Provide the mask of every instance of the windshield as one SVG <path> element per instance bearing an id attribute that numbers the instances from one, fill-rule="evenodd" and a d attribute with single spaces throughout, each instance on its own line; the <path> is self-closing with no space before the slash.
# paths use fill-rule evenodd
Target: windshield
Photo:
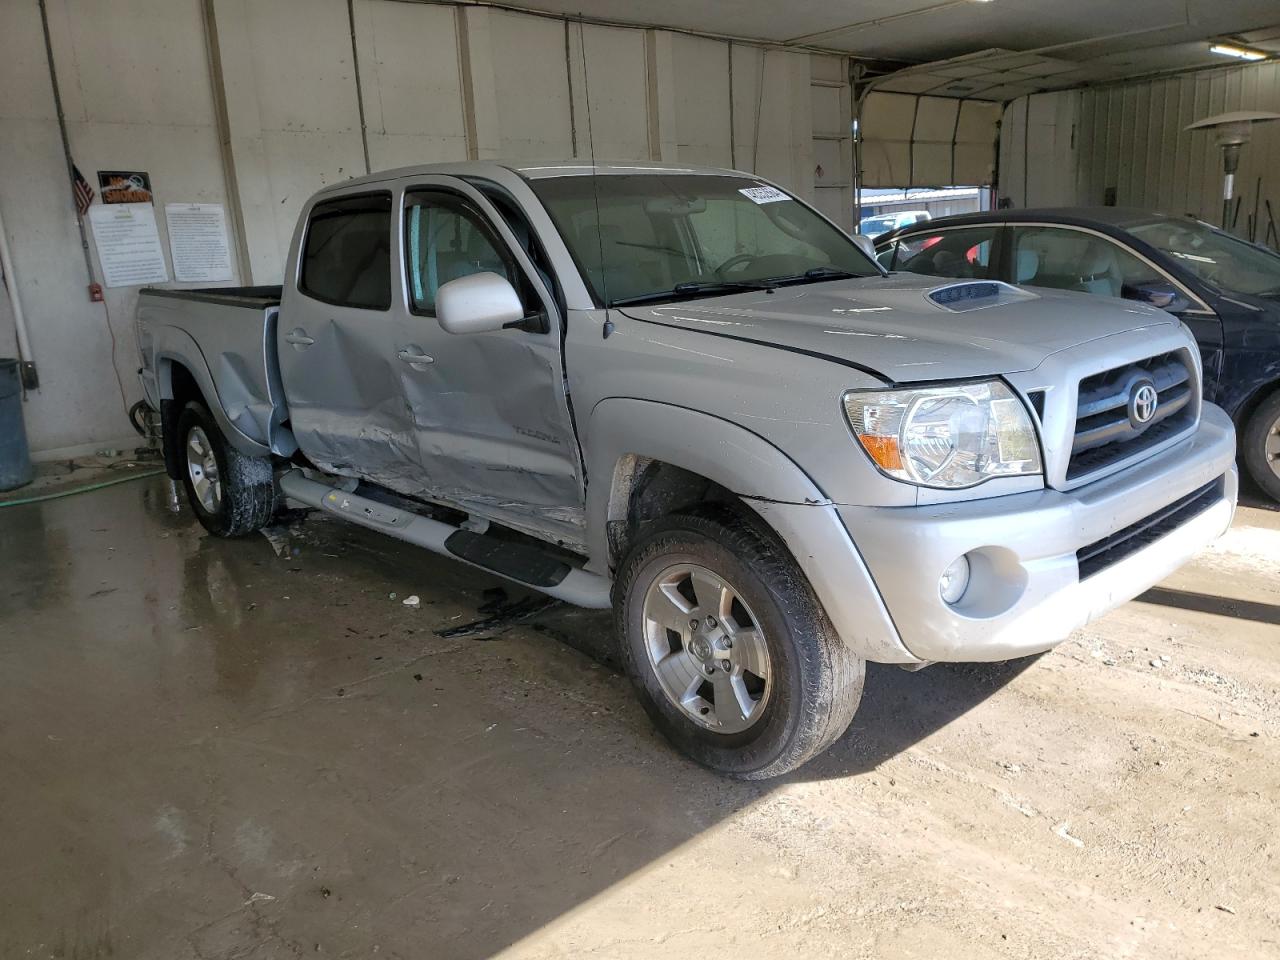
<path id="1" fill-rule="evenodd" d="M 1201 279 L 1224 290 L 1267 297 L 1280 297 L 1280 256 L 1231 236 L 1197 221 L 1165 219 L 1126 227 L 1130 233 L 1170 256 L 1180 265 Z"/>
<path id="2" fill-rule="evenodd" d="M 839 229 L 787 194 L 753 179 L 728 176 L 650 173 L 633 175 L 569 176 L 531 180 L 531 186 L 551 215 L 598 303 L 613 306 L 645 301 L 671 301 L 790 283 L 806 283 L 842 277 L 880 276 L 878 268 Z"/>

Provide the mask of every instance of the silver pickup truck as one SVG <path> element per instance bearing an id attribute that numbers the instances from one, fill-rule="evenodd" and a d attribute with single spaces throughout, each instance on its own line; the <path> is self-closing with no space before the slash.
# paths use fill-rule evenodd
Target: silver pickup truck
<path id="1" fill-rule="evenodd" d="M 283 287 L 143 292 L 137 325 L 146 395 L 163 420 L 166 466 L 211 534 L 236 537 L 265 525 L 283 501 L 323 510 L 582 606 L 614 609 L 623 660 L 648 713 L 673 744 L 697 761 L 731 776 L 763 779 L 795 768 L 846 730 L 859 701 L 867 660 L 916 668 L 934 661 L 995 661 L 1037 653 L 1163 578 L 1230 526 L 1237 495 L 1233 425 L 1200 396 L 1201 364 L 1194 339 L 1174 317 L 1134 303 L 884 272 L 853 239 L 801 201 L 760 178 L 728 171 L 649 165 L 463 163 L 392 170 L 324 189 L 306 203 L 293 238 Z"/>

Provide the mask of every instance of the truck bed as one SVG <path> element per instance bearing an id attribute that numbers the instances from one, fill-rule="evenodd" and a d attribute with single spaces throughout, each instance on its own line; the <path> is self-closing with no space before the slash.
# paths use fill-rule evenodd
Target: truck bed
<path id="1" fill-rule="evenodd" d="M 252 286 L 177 290 L 145 288 L 140 293 L 137 315 L 137 330 L 143 365 L 140 375 L 148 401 L 157 409 L 166 394 L 169 364 L 178 363 L 190 370 L 214 415 L 225 414 L 221 429 L 235 431 L 265 450 L 277 450 L 278 426 L 287 414 L 277 364 L 276 328 L 282 290 L 281 286 Z"/>
<path id="2" fill-rule="evenodd" d="M 278 285 L 272 286 L 259 286 L 198 288 L 177 290 L 146 287 L 140 293 L 151 296 L 259 309 L 270 307 L 278 307 L 281 301 L 282 287 Z"/>

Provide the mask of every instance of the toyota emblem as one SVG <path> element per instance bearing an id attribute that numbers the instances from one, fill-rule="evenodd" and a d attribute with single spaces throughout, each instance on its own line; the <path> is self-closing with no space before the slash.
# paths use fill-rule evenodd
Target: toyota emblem
<path id="1" fill-rule="evenodd" d="M 1128 405 L 1129 418 L 1135 426 L 1141 426 L 1150 423 L 1156 412 L 1159 400 L 1158 393 L 1152 381 L 1138 381 L 1131 390 Z"/>

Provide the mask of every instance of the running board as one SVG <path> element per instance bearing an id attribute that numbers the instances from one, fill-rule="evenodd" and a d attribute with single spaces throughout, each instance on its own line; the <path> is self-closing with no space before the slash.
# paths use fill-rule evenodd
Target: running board
<path id="1" fill-rule="evenodd" d="M 308 478 L 296 468 L 280 477 L 280 489 L 289 498 L 368 528 L 457 560 L 578 606 L 605 610 L 611 607 L 610 580 L 575 567 L 558 557 L 529 546 L 479 534 L 354 494 L 342 491 Z"/>

